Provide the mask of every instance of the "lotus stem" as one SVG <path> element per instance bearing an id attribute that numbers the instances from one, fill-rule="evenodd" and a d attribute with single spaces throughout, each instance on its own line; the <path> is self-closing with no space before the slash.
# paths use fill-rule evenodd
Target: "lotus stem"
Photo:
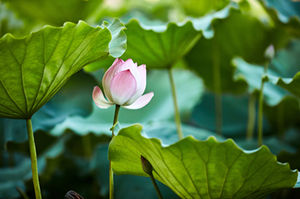
<path id="1" fill-rule="evenodd" d="M 36 199 L 42 199 L 42 198 L 39 181 L 38 171 L 37 160 L 37 156 L 33 132 L 31 119 L 27 119 L 26 121 L 27 127 L 27 131 L 28 135 L 29 145 L 31 160 L 32 175 L 34 188 Z"/>
<path id="2" fill-rule="evenodd" d="M 176 123 L 177 132 L 179 139 L 181 139 L 183 138 L 183 134 L 181 124 L 180 114 L 178 106 L 176 91 L 176 89 L 171 67 L 169 67 L 168 71 L 170 82 L 172 93 L 174 108 L 175 123 Z"/>
<path id="3" fill-rule="evenodd" d="M 265 63 L 264 71 L 264 75 L 262 77 L 261 82 L 261 86 L 259 94 L 259 102 L 258 119 L 258 146 L 261 146 L 263 143 L 263 94 L 264 84 L 266 80 L 265 81 L 265 76 L 267 73 L 269 61 L 266 65 Z"/>
<path id="4" fill-rule="evenodd" d="M 154 170 L 152 165 L 151 164 L 145 157 L 141 155 L 141 161 L 142 167 L 145 173 L 149 175 L 151 179 L 153 185 L 155 189 L 159 199 L 163 199 L 163 198 L 158 186 L 157 185 L 155 179 L 153 175 L 153 170 Z"/>
<path id="5" fill-rule="evenodd" d="M 154 178 L 153 174 L 151 174 L 150 177 L 153 185 L 156 191 L 159 198 L 159 199 L 163 199 L 163 198 L 158 186 L 157 185 L 157 184 Z"/>
<path id="6" fill-rule="evenodd" d="M 214 48 L 213 52 L 214 56 L 212 66 L 213 64 L 213 77 L 214 83 L 215 101 L 215 111 L 216 117 L 215 115 L 216 121 L 216 133 L 221 136 L 222 134 L 222 93 L 221 78 L 220 73 L 221 75 L 220 66 L 220 58 L 218 46 L 216 42 L 214 42 L 213 48 Z"/>
<path id="7" fill-rule="evenodd" d="M 216 131 L 217 135 L 222 135 L 222 95 L 220 93 L 216 93 L 215 96 L 215 105 L 216 121 Z"/>
<path id="8" fill-rule="evenodd" d="M 249 98 L 248 107 L 248 116 L 247 133 L 246 138 L 249 140 L 253 138 L 253 133 L 255 125 L 255 121 L 256 107 L 255 108 L 256 102 L 255 104 L 256 100 L 256 97 L 254 93 L 252 93 Z"/>
<path id="9" fill-rule="evenodd" d="M 111 164 L 111 162 L 109 159 L 109 198 L 112 199 L 114 198 L 114 179 L 113 172 Z M 116 105 L 115 110 L 114 116 L 113 125 L 111 129 L 112 133 L 112 139 L 114 136 L 114 129 L 116 125 L 118 122 L 118 118 L 120 107 L 120 105 Z"/>
<path id="10" fill-rule="evenodd" d="M 283 138 L 285 136 L 284 125 L 285 121 L 284 114 L 284 104 L 280 105 L 280 103 L 277 110 L 277 125 L 278 133 L 279 137 Z"/>

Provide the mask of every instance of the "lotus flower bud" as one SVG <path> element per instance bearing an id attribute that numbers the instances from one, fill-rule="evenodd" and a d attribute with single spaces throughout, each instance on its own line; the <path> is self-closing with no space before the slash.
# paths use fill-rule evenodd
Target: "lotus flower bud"
<path id="1" fill-rule="evenodd" d="M 145 157 L 141 156 L 141 159 L 142 167 L 145 173 L 146 173 L 151 176 L 152 174 L 153 168 L 151 164 Z"/>
<path id="2" fill-rule="evenodd" d="M 106 71 L 102 80 L 103 91 L 97 86 L 94 87 L 93 94 L 93 99 L 96 105 L 100 108 L 107 108 L 115 104 L 123 107 L 129 109 L 138 109 L 143 107 L 148 104 L 154 95 L 153 92 L 148 93 L 143 96 L 146 86 L 146 65 L 139 66 L 130 59 L 124 62 L 122 59 L 116 59 L 110 68 Z"/>
<path id="3" fill-rule="evenodd" d="M 273 59 L 275 54 L 275 50 L 273 45 L 269 45 L 265 52 L 265 57 L 271 60 L 272 59 Z"/>

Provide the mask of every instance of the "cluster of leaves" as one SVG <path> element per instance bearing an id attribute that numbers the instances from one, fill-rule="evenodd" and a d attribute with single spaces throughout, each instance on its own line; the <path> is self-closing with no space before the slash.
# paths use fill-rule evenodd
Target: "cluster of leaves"
<path id="1" fill-rule="evenodd" d="M 165 198 L 263 198 L 268 195 L 273 198 L 297 198 L 300 194 L 298 189 L 287 189 L 300 186 L 295 169 L 299 169 L 300 105 L 300 64 L 300 38 L 299 3 L 285 0 L 241 0 L 237 1 L 221 0 L 210 1 L 200 0 L 164 0 L 160 1 L 138 0 L 111 1 L 93 0 L 66 0 L 25 0 L 0 1 L 0 36 L 4 35 L 0 40 L 0 125 L 0 198 L 19 198 L 25 194 L 33 198 L 30 163 L 24 119 L 32 118 L 38 153 L 38 161 L 43 197 L 50 198 L 62 197 L 69 189 L 74 189 L 86 198 L 108 198 L 108 153 L 115 173 L 124 175 L 116 176 L 115 198 L 157 198 L 151 182 L 143 171 L 140 159 L 142 154 L 154 167 L 154 177 L 161 182 L 159 186 Z M 146 64 L 148 69 L 147 90 L 155 92 L 155 97 L 144 109 L 135 111 L 121 110 L 118 128 L 123 127 L 108 147 L 114 109 L 100 110 L 92 103 L 91 95 L 94 85 L 101 84 L 101 78 L 106 68 L 111 65 L 115 57 L 131 58 L 140 64 Z M 256 125 L 257 101 L 265 64 L 269 65 L 264 91 L 264 146 L 257 150 Z M 186 137 L 178 142 L 173 116 L 173 102 L 167 70 L 173 70 L 180 112 L 183 122 L 183 132 Z M 275 45 L 276 53 L 270 64 L 264 55 L 265 49 L 271 44 Z M 254 110 L 254 123 L 249 122 L 249 116 Z M 252 124 L 252 136 L 246 134 Z M 290 164 L 280 164 L 272 153 L 276 154 L 278 160 Z M 254 98 L 254 106 L 250 106 L 250 100 Z M 132 123 L 142 123 L 143 127 Z M 117 16 L 120 20 L 109 18 Z"/>

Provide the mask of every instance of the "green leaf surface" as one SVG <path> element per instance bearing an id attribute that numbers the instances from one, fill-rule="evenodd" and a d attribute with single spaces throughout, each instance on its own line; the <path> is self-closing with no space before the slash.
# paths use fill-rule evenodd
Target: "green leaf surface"
<path id="1" fill-rule="evenodd" d="M 180 25 L 174 23 L 170 23 L 167 25 L 153 26 L 149 26 L 141 25 L 139 21 L 133 18 L 126 26 L 127 44 L 128 48 L 122 58 L 126 59 L 131 58 L 136 61 L 140 64 L 145 64 L 151 68 L 165 68 L 170 67 L 185 54 L 186 54 L 201 36 L 200 32 L 194 29 L 192 22 L 188 22 L 184 24 Z"/>
<path id="2" fill-rule="evenodd" d="M 89 63 L 106 58 L 110 53 L 110 47 L 112 36 L 108 28 L 104 27 L 92 27 L 82 21 L 77 24 L 68 22 L 62 27 L 56 27 L 48 26 L 23 38 L 16 38 L 9 33 L 0 39 L 0 111 L 0 117 L 16 118 L 25 119 L 29 118 L 40 108 L 53 97 L 69 78 Z M 119 47 L 123 49 L 124 45 L 121 43 Z M 113 45 L 115 51 L 117 46 Z"/>
<path id="3" fill-rule="evenodd" d="M 227 18 L 221 19 L 212 24 L 212 28 L 215 33 L 213 39 L 207 39 L 202 37 L 186 56 L 186 60 L 191 69 L 192 69 L 203 78 L 205 84 L 209 90 L 219 93 L 224 92 L 238 93 L 244 91 L 246 84 L 242 81 L 235 82 L 233 79 L 234 69 L 231 62 L 232 58 L 239 56 L 251 63 L 265 63 L 264 51 L 272 42 L 276 47 L 285 45 L 290 35 L 285 35 L 288 37 L 283 37 L 278 33 L 273 21 L 263 21 L 257 16 L 250 13 L 252 12 L 256 13 L 256 10 L 246 11 L 241 4 L 239 9 L 232 9 Z"/>
<path id="4" fill-rule="evenodd" d="M 198 41 L 202 34 L 206 37 L 212 37 L 213 31 L 211 28 L 211 24 L 214 20 L 219 19 L 226 18 L 232 6 L 228 6 L 222 10 L 208 15 L 202 18 L 195 19 L 191 19 L 181 23 L 170 22 L 168 23 L 164 23 L 157 21 L 144 21 L 142 22 L 135 19 L 130 20 L 126 25 L 127 43 L 127 50 L 123 56 L 123 58 L 132 58 L 141 64 L 145 64 L 151 68 L 166 68 L 171 67 L 187 53 L 194 45 Z"/>
<path id="5" fill-rule="evenodd" d="M 295 1 L 277 0 L 264 0 L 265 4 L 269 7 L 274 8 L 278 11 L 280 20 L 284 21 L 282 22 L 286 22 L 292 17 L 300 17 L 300 2 Z"/>
<path id="6" fill-rule="evenodd" d="M 109 148 L 109 157 L 112 162 L 113 171 L 117 174 L 126 174 L 147 176 L 143 171 L 140 160 L 141 154 L 153 165 L 155 178 L 171 188 L 172 190 L 182 198 L 263 198 L 270 193 L 282 188 L 290 188 L 294 186 L 297 180 L 298 171 L 291 171 L 288 164 L 277 163 L 275 155 L 271 154 L 267 147 L 263 146 L 259 149 L 254 151 L 242 151 L 231 139 L 224 142 L 219 142 L 212 137 L 205 141 L 199 141 L 191 137 L 187 137 L 180 141 L 168 147 L 162 147 L 160 141 L 156 139 L 148 139 L 141 136 L 142 126 L 138 125 L 133 126 L 120 130 L 118 135 L 113 138 Z"/>
<path id="7" fill-rule="evenodd" d="M 203 0 L 181 0 L 179 1 L 184 9 L 185 13 L 191 16 L 196 16 L 194 17 L 201 16 L 202 16 L 210 12 L 221 9 L 231 2 L 229 1 L 231 0 L 213 0 L 209 1 Z"/>
<path id="8" fill-rule="evenodd" d="M 154 121 L 162 121 L 173 120 L 173 107 L 172 94 L 170 88 L 168 73 L 167 71 L 159 70 L 153 70 L 155 71 L 150 71 L 147 77 L 147 88 L 145 93 L 152 91 L 154 92 L 154 97 L 146 107 L 138 110 L 129 110 L 121 108 L 119 116 L 119 121 L 122 126 L 126 126 L 138 122 L 146 124 Z M 94 105 L 94 109 L 91 115 L 85 118 L 79 116 L 69 117 L 62 123 L 57 125 L 51 132 L 53 134 L 58 135 L 62 134 L 65 130 L 71 130 L 79 134 L 86 134 L 90 132 L 98 134 L 102 133 L 111 134 L 109 130 L 111 128 L 114 111 L 114 107 L 106 109 L 101 109 Z M 189 71 L 185 70 L 174 70 L 173 72 L 177 91 L 178 95 L 178 102 L 183 119 L 190 114 L 192 109 L 197 102 L 203 90 L 202 81 L 195 75 Z M 100 75 L 97 79 L 101 81 Z M 179 94 L 181 93 L 185 93 L 184 95 Z"/>
<path id="9" fill-rule="evenodd" d="M 275 73 L 273 70 L 269 69 L 266 75 L 266 77 L 269 82 L 266 86 L 266 88 L 264 91 L 264 95 L 266 98 L 266 102 L 271 105 L 275 105 L 279 103 L 282 99 L 290 93 L 294 94 L 295 96 L 300 97 L 300 71 L 290 78 L 285 77 L 281 77 L 280 74 Z M 250 64 L 241 59 L 234 59 L 234 64 L 237 66 L 236 77 L 234 77 L 240 81 L 245 81 L 249 86 L 249 92 L 251 93 L 260 89 L 261 79 L 264 75 L 264 71 L 263 66 L 258 65 Z"/>
<path id="10" fill-rule="evenodd" d="M 93 108 L 93 102 L 90 96 L 92 92 L 93 86 L 97 83 L 92 76 L 84 73 L 85 72 L 79 72 L 71 77 L 69 81 L 65 84 L 55 97 L 54 97 L 37 112 L 33 115 L 32 119 L 33 127 L 33 131 L 36 132 L 37 130 L 48 131 L 50 130 L 58 124 L 64 121 L 67 117 L 76 115 L 79 116 L 86 117 L 92 112 Z M 6 144 L 8 141 L 17 142 L 24 142 L 27 138 L 26 128 L 26 124 L 25 120 L 19 120 L 4 118 L 0 118 L 0 152 L 4 149 Z"/>
<path id="11" fill-rule="evenodd" d="M 87 0 L 89 1 L 81 0 L 63 0 L 65 1 L 57 0 L 14 0 L 12 1 L 7 1 L 8 5 L 21 17 L 29 22 L 33 23 L 37 23 L 55 25 L 61 25 L 67 21 L 75 22 L 75 24 L 79 20 L 85 20 L 97 10 L 102 3 L 102 0 Z"/>
<path id="12" fill-rule="evenodd" d="M 115 179 L 115 198 L 129 199 L 136 198 L 153 199 L 157 199 L 157 195 L 153 186 L 150 179 L 145 177 L 128 175 L 124 175 L 120 176 L 115 176 L 114 181 Z M 101 190 L 100 191 L 101 195 L 108 195 L 109 184 L 108 183 L 109 179 L 108 173 L 109 169 L 108 152 L 108 144 L 103 144 L 98 146 L 94 152 L 92 159 L 89 165 L 89 169 L 95 173 L 97 180 L 101 186 Z M 162 193 L 165 198 L 180 198 L 175 194 L 167 187 L 160 183 L 158 185 Z"/>

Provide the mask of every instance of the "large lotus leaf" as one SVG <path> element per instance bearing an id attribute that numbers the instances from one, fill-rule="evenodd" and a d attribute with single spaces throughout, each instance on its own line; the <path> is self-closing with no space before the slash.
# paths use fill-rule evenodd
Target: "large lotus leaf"
<path id="1" fill-rule="evenodd" d="M 259 149 L 251 152 L 241 150 L 231 139 L 224 142 L 219 142 L 212 137 L 205 141 L 199 141 L 191 137 L 187 137 L 180 141 L 168 147 L 162 147 L 160 141 L 156 139 L 148 139 L 141 136 L 142 126 L 138 125 L 133 126 L 120 130 L 118 135 L 113 138 L 109 148 L 109 157 L 112 162 L 113 171 L 117 174 L 130 174 L 134 175 L 147 176 L 143 171 L 140 158 L 142 154 L 152 165 L 154 170 L 154 177 L 169 187 L 182 198 L 263 198 L 270 193 L 281 188 L 291 188 L 296 184 L 298 171 L 291 171 L 288 164 L 278 163 L 274 155 L 270 153 L 267 147 L 263 146 Z"/>
<path id="2" fill-rule="evenodd" d="M 279 13 L 279 17 L 283 22 L 287 22 L 291 17 L 296 17 L 296 16 L 300 17 L 300 2 L 295 1 L 277 0 L 264 0 L 264 1 L 268 7 L 275 8 Z"/>
<path id="3" fill-rule="evenodd" d="M 299 85 L 299 74 L 297 74 L 300 70 L 299 60 L 300 46 L 299 48 L 300 40 L 294 40 L 289 43 L 285 49 L 282 49 L 277 52 L 275 57 L 269 65 L 268 75 L 270 82 L 265 84 L 264 93 L 265 100 L 268 104 L 273 106 L 277 104 L 288 94 L 287 90 L 293 93 L 297 96 L 300 96 Z M 233 64 L 237 67 L 235 73 L 235 79 L 239 79 L 239 81 L 243 81 L 247 82 L 248 86 L 248 92 L 251 93 L 260 89 L 261 81 L 264 71 L 264 66 L 258 65 L 250 64 L 241 59 L 233 59 Z M 280 87 L 276 86 L 277 83 Z M 290 78 L 294 76 L 294 79 Z"/>
<path id="4" fill-rule="evenodd" d="M 90 94 L 96 82 L 93 77 L 83 72 L 79 72 L 71 77 L 70 79 L 54 97 L 37 112 L 33 115 L 32 120 L 34 133 L 38 130 L 48 131 L 54 127 L 58 124 L 64 121 L 67 117 L 75 115 L 85 117 L 91 113 L 93 109 L 93 103 Z M 25 120 L 19 120 L 4 118 L 0 118 L 0 151 L 2 151 L 5 147 L 6 142 L 10 141 L 17 142 L 24 142 L 27 138 L 26 128 L 26 124 Z"/>
<path id="5" fill-rule="evenodd" d="M 36 0 L 15 0 L 11 1 L 7 1 L 8 5 L 21 17 L 29 22 L 34 22 L 44 24 L 57 25 L 61 25 L 67 21 L 75 22 L 75 23 L 79 20 L 85 20 L 97 10 L 102 3 L 102 0 L 90 0 L 86 1 L 82 0 L 63 0 L 65 1 L 57 0 L 42 0 L 44 1 Z"/>
<path id="6" fill-rule="evenodd" d="M 209 1 L 203 0 L 179 0 L 180 3 L 184 9 L 185 13 L 191 16 L 196 16 L 194 17 L 202 16 L 210 12 L 221 9 L 231 2 L 229 1 L 231 0 L 213 0 Z"/>
<path id="7" fill-rule="evenodd" d="M 19 157 L 16 166 L 4 167 L 0 168 L 0 199 L 5 199 L 16 198 L 21 195 L 17 192 L 17 187 L 24 192 L 25 186 L 24 182 L 32 178 L 31 167 L 31 162 L 30 158 L 26 157 Z M 39 174 L 43 174 L 45 168 L 47 164 L 47 160 L 52 159 L 63 153 L 65 146 L 66 141 L 71 137 L 67 135 L 57 141 L 38 157 L 38 164 Z"/>
<path id="8" fill-rule="evenodd" d="M 29 118 L 41 107 L 54 96 L 71 75 L 77 72 L 87 64 L 106 57 L 110 54 L 111 33 L 109 29 L 105 27 L 92 27 L 82 21 L 77 24 L 67 23 L 62 27 L 59 28 L 48 26 L 24 38 L 18 39 L 9 34 L 0 39 L 0 86 L 0 117 L 17 118 L 25 119 Z M 123 49 L 124 45 L 121 43 L 119 47 Z"/>
<path id="9" fill-rule="evenodd" d="M 276 73 L 270 68 L 267 73 L 266 78 L 268 79 L 269 83 L 266 84 L 266 88 L 264 88 L 264 94 L 266 97 L 266 102 L 271 105 L 275 105 L 279 103 L 285 96 L 289 94 L 287 91 L 294 94 L 295 96 L 300 97 L 300 71 L 294 77 L 290 78 L 284 78 L 280 76 L 281 75 Z M 245 81 L 249 86 L 249 91 L 250 93 L 260 89 L 261 79 L 264 75 L 264 71 L 263 66 L 256 65 L 250 64 L 239 58 L 234 60 L 235 65 L 237 66 L 236 77 L 239 81 Z"/>
<path id="10" fill-rule="evenodd" d="M 246 11 L 235 10 L 231 10 L 230 16 L 213 24 L 213 28 L 215 33 L 213 38 L 209 40 L 201 38 L 190 52 L 187 54 L 186 59 L 191 68 L 197 72 L 203 78 L 206 85 L 209 89 L 218 92 L 239 92 L 246 88 L 244 82 L 234 82 L 232 77 L 234 72 L 231 62 L 232 57 L 239 56 L 248 61 L 254 63 L 262 63 L 265 61 L 264 52 L 268 45 L 272 43 L 276 46 L 280 46 L 284 45 L 285 38 L 272 36 L 276 32 L 272 25 L 263 23 L 261 21 L 258 17 L 250 14 Z"/>
<path id="11" fill-rule="evenodd" d="M 147 89 L 145 93 L 152 91 L 154 92 L 154 96 L 148 105 L 141 109 L 133 111 L 121 108 L 119 115 L 119 121 L 122 126 L 126 126 L 136 122 L 145 123 L 156 121 L 164 121 L 172 119 L 174 112 L 172 100 L 172 95 L 167 71 L 159 70 L 153 70 L 155 71 L 150 71 L 147 77 Z M 109 130 L 111 128 L 114 111 L 114 107 L 106 109 L 101 109 L 94 105 L 94 109 L 92 114 L 85 118 L 77 116 L 67 118 L 64 122 L 56 126 L 51 132 L 54 134 L 60 134 L 69 129 L 79 134 L 86 134 L 90 132 L 97 133 L 104 133 L 111 134 Z M 180 111 L 183 117 L 189 114 L 194 106 L 197 102 L 203 90 L 203 86 L 201 80 L 195 75 L 189 71 L 185 70 L 174 70 L 174 76 L 177 92 L 183 94 L 178 95 L 178 102 L 180 109 Z M 96 78 L 101 82 L 101 76 Z"/>
<path id="12" fill-rule="evenodd" d="M 123 56 L 123 58 L 131 58 L 142 64 L 146 64 L 149 68 L 166 68 L 171 67 L 187 53 L 201 37 L 201 33 L 208 37 L 212 36 L 211 24 L 215 19 L 226 18 L 232 6 L 228 6 L 222 10 L 208 15 L 202 18 L 194 20 L 189 20 L 185 22 L 179 23 L 172 22 L 168 23 L 164 23 L 157 21 L 145 21 L 141 22 L 135 19 L 130 20 L 126 25 L 127 45 L 127 50 Z"/>
<path id="13" fill-rule="evenodd" d="M 150 199 L 157 199 L 157 195 L 153 186 L 150 179 L 145 177 L 128 175 L 124 175 L 120 176 L 115 176 L 115 197 L 125 199 L 139 198 Z M 108 144 L 103 144 L 98 146 L 94 152 L 92 159 L 89 165 L 90 170 L 94 171 L 97 180 L 101 186 L 100 193 L 103 196 L 108 196 L 108 180 L 109 182 L 108 175 L 109 168 L 108 153 Z M 169 188 L 160 183 L 158 185 L 163 194 L 165 198 L 180 198 L 174 194 Z"/>
<path id="14" fill-rule="evenodd" d="M 234 78 L 240 82 L 240 81 L 244 81 L 248 86 L 248 91 L 250 94 L 254 92 L 258 92 L 260 90 L 261 84 L 261 79 L 264 75 L 264 70 L 263 66 L 257 65 L 249 64 L 240 58 L 237 58 L 233 60 L 233 64 L 236 66 L 236 70 L 234 76 Z M 271 83 L 265 83 L 264 88 L 264 99 L 266 103 L 273 106 L 279 103 L 288 93 L 288 92 L 281 88 Z M 274 76 L 278 74 L 271 69 L 268 70 L 268 75 L 272 75 Z"/>
<path id="15" fill-rule="evenodd" d="M 126 26 L 127 44 L 127 49 L 123 57 L 124 59 L 131 58 L 141 64 L 145 64 L 151 68 L 165 68 L 170 67 L 186 53 L 187 53 L 200 37 L 201 36 L 200 32 L 194 29 L 193 25 L 190 21 L 182 25 L 179 25 L 175 23 L 169 23 L 168 25 L 156 26 L 151 26 L 149 27 L 141 25 L 136 19 L 132 19 Z"/>

